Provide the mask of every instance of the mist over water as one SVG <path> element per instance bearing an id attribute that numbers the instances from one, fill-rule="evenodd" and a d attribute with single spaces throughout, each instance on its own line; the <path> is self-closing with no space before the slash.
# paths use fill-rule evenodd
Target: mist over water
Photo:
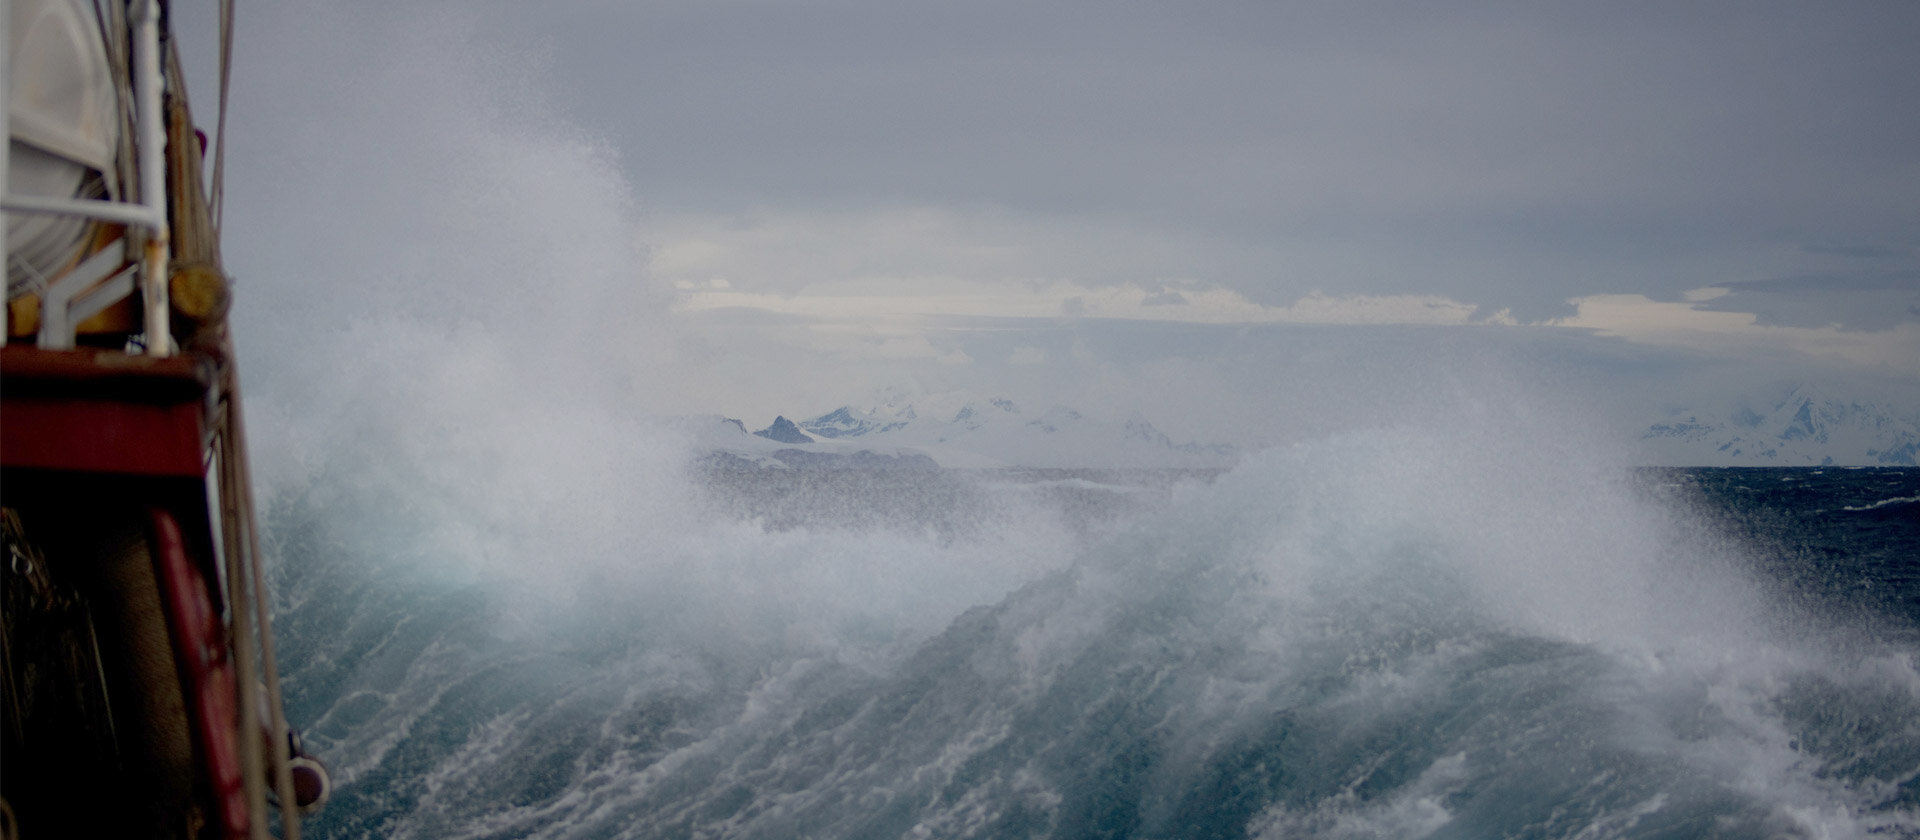
<path id="1" fill-rule="evenodd" d="M 648 416 L 686 410 L 699 364 L 680 355 L 660 290 L 649 287 L 633 237 L 641 216 L 606 151 L 539 106 L 537 79 L 522 78 L 449 7 L 421 13 L 368 5 L 253 11 L 254 74 L 239 107 L 265 136 L 235 150 L 230 246 L 291 715 L 337 773 L 338 795 L 313 828 L 322 837 L 1920 837 L 1920 679 L 1913 646 L 1839 623 L 1750 572 L 1745 545 L 1633 478 L 1626 455 L 1579 443 L 1578 425 L 1491 374 L 1359 429 L 1253 455 L 1228 474 L 1131 489 L 1080 477 L 1080 498 L 997 476 L 940 471 L 819 482 L 770 500 L 743 481 L 704 473 L 685 439 Z"/>
<path id="2" fill-rule="evenodd" d="M 1209 484 L 1186 484 L 1124 520 L 1074 531 L 1023 505 L 998 505 L 992 484 L 942 530 L 884 521 L 846 527 L 827 518 L 780 528 L 728 516 L 652 517 L 594 539 L 617 546 L 607 558 L 543 552 L 545 507 L 487 523 L 465 523 L 418 484 L 341 492 L 328 480 L 273 507 L 292 710 L 343 776 L 340 796 L 318 823 L 323 836 L 669 836 L 1856 837 L 1913 835 L 1920 689 L 1912 647 L 1813 623 L 1742 572 L 1736 547 L 1652 504 L 1626 476 L 1459 457 L 1451 435 L 1398 430 L 1360 433 L 1260 455 Z M 1557 492 L 1513 480 L 1516 466 Z M 520 563 L 475 561 L 511 549 Z"/>

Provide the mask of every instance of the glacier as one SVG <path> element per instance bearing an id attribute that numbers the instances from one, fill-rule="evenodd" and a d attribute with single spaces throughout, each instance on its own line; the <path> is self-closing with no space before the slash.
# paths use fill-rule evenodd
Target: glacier
<path id="1" fill-rule="evenodd" d="M 1825 393 L 1812 385 L 1796 384 L 1760 398 L 1743 398 L 1722 409 L 1673 408 L 1640 435 L 1643 448 L 1659 465 L 1732 466 L 1911 466 L 1920 463 L 1920 410 Z"/>

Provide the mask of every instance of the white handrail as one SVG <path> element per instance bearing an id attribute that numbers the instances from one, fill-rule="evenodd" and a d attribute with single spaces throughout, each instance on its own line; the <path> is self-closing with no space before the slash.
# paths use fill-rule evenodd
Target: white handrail
<path id="1" fill-rule="evenodd" d="M 161 107 L 161 91 L 159 35 L 160 12 L 157 0 L 140 0 L 134 23 L 136 33 L 133 44 L 133 69 L 135 93 L 141 203 L 155 212 L 154 224 L 150 226 L 144 254 L 145 268 L 140 278 L 145 306 L 146 353 L 163 357 L 172 355 L 168 293 L 168 262 L 170 231 L 166 219 L 165 125 Z"/>
<path id="2" fill-rule="evenodd" d="M 5 199 L 10 181 L 10 164 L 12 141 L 11 118 L 11 94 L 12 80 L 10 46 L 11 35 L 10 30 L 12 13 L 10 0 L 0 0 L 0 128 L 4 129 L 5 148 L 0 150 L 0 199 Z M 11 256 L 8 242 L 9 236 L 9 220 L 5 212 L 0 211 L 0 284 L 4 284 L 11 265 Z M 6 341 L 8 336 L 0 334 L 0 343 Z"/>
<path id="3" fill-rule="evenodd" d="M 7 195 L 0 202 L 0 207 L 13 212 L 74 215 L 139 227 L 150 230 L 157 224 L 165 225 L 164 213 L 156 213 L 154 208 L 141 204 L 95 199 L 78 199 L 23 195 Z"/>
<path id="4" fill-rule="evenodd" d="M 127 274 L 136 267 L 144 302 L 145 354 L 171 356 L 175 349 L 169 328 L 168 271 L 171 232 L 167 215 L 166 118 L 162 103 L 159 0 L 134 0 L 131 76 L 134 88 L 137 200 L 111 201 L 7 194 L 12 142 L 10 40 L 11 0 L 0 0 L 0 142 L 0 208 L 7 212 L 59 214 L 123 224 L 146 232 L 144 248 L 133 267 L 111 271 L 125 261 L 124 242 L 113 245 L 111 259 L 96 254 L 43 293 L 43 323 L 52 326 L 40 335 L 40 347 L 73 347 L 74 323 L 133 292 Z M 239 672 L 240 746 L 244 759 L 250 838 L 269 840 L 266 783 L 272 777 L 280 805 L 280 833 L 287 840 L 300 840 L 300 817 L 290 770 L 289 737 L 269 616 L 270 597 L 261 556 L 236 380 L 230 362 L 217 389 L 224 399 L 219 429 L 218 472 L 211 492 L 220 509 L 220 543 L 223 548 L 236 668 Z M 223 153 L 228 59 L 231 48 L 231 3 L 222 0 L 222 87 L 219 144 Z M 9 265 L 6 215 L 0 212 L 0 266 Z M 218 359 L 232 359 L 230 337 L 222 336 Z M 271 756 L 263 755 L 259 729 L 270 732 Z M 259 703 L 257 674 L 265 683 L 265 703 Z M 81 277 L 106 276 L 102 284 Z M 218 163 L 214 182 L 221 182 Z"/>

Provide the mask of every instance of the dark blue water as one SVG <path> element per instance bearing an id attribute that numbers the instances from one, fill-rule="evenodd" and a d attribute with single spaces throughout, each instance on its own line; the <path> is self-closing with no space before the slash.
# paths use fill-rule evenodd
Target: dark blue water
<path id="1" fill-rule="evenodd" d="M 587 541 L 542 523 L 560 511 L 474 512 L 405 480 L 316 480 L 271 504 L 291 711 L 339 775 L 338 795 L 309 831 L 319 837 L 1261 837 L 1821 837 L 1920 837 L 1920 470 L 1610 470 L 1446 459 L 1417 435 L 1378 434 L 1266 453 L 1224 475 L 1019 474 L 717 475 L 690 468 L 648 497 L 657 507 Z"/>
<path id="2" fill-rule="evenodd" d="M 1824 611 L 1847 614 L 1867 623 L 1880 619 L 1894 632 L 1920 627 L 1920 470 L 1909 468 L 1728 468 L 1648 472 L 1678 484 L 1720 528 L 1739 537 L 1748 547 L 1756 573 Z"/>

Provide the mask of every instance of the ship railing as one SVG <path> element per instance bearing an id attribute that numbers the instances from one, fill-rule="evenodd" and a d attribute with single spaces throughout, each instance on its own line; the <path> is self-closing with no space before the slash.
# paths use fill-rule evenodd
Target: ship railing
<path id="1" fill-rule="evenodd" d="M 0 265 L 15 268 L 7 247 L 7 213 L 67 215 L 122 225 L 141 234 L 139 260 L 128 261 L 126 236 L 84 259 L 62 276 L 42 284 L 37 347 L 54 351 L 75 348 L 79 323 L 140 291 L 143 304 L 143 342 L 128 342 L 125 352 L 164 357 L 177 352 L 171 333 L 168 278 L 170 246 L 166 113 L 164 109 L 159 0 L 131 0 L 131 76 L 136 200 L 101 200 L 12 194 L 9 184 L 12 151 L 10 47 L 12 0 L 0 0 L 0 125 L 5 125 L 5 149 L 0 151 L 0 233 Z M 238 675 L 239 728 L 252 839 L 269 840 L 266 785 L 270 766 L 283 840 L 299 840 L 300 821 L 291 781 L 288 725 L 284 715 L 268 613 L 269 601 L 251 495 L 251 478 L 229 340 L 223 336 L 223 363 L 210 425 L 212 436 L 207 462 L 209 498 L 218 531 L 216 567 L 223 573 Z M 221 2 L 222 51 L 220 132 L 224 133 L 227 65 L 231 33 L 231 0 Z M 216 163 L 214 179 L 217 203 L 222 171 Z M 268 750 L 250 733 L 266 731 Z"/>
<path id="2" fill-rule="evenodd" d="M 10 190 L 12 139 L 10 54 L 11 0 L 0 0 L 0 80 L 0 120 L 7 124 L 6 149 L 0 156 L 0 207 L 9 212 L 69 215 L 124 225 L 145 234 L 137 272 L 123 270 L 124 246 L 102 252 L 44 286 L 37 345 L 45 349 L 73 349 L 76 339 L 76 324 L 131 295 L 137 286 L 143 301 L 144 343 L 128 350 L 163 357 L 175 352 L 169 328 L 169 229 L 167 210 L 165 150 L 166 132 L 160 69 L 160 10 L 158 0 L 134 0 L 132 21 L 132 77 L 138 201 L 124 201 L 15 195 Z M 5 213 L 0 213 L 0 264 L 11 266 Z"/>

